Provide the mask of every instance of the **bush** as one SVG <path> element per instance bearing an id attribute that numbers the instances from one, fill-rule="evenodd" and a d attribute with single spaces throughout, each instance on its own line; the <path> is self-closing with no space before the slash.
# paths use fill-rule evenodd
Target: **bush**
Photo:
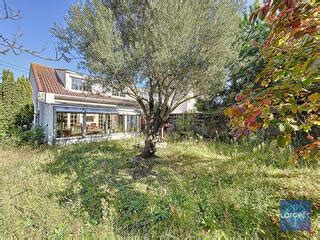
<path id="1" fill-rule="evenodd" d="M 0 137 L 0 147 L 3 148 L 8 148 L 15 147 L 19 145 L 21 140 L 16 130 L 15 133 L 16 134 L 5 134 Z"/>
<path id="2" fill-rule="evenodd" d="M 33 104 L 28 104 L 24 106 L 23 106 L 16 115 L 14 119 L 14 123 L 15 127 L 20 128 L 22 128 L 30 130 L 32 127 L 33 120 L 34 114 L 34 109 Z"/>
<path id="3" fill-rule="evenodd" d="M 174 132 L 170 133 L 169 136 L 170 141 L 176 141 L 185 140 L 198 139 L 198 137 L 195 133 L 193 126 L 193 123 L 194 119 L 192 115 L 186 115 L 181 118 L 177 119 L 175 123 L 175 127 Z"/>
<path id="4" fill-rule="evenodd" d="M 21 144 L 27 144 L 36 145 L 36 146 L 44 143 L 44 137 L 45 137 L 43 129 L 40 127 L 36 127 L 32 129 L 31 130 L 23 131 L 19 133 L 20 141 Z"/>
<path id="5" fill-rule="evenodd" d="M 177 131 L 192 131 L 192 125 L 193 117 L 189 115 L 186 115 L 182 118 L 180 118 L 176 120 L 176 127 Z"/>
<path id="6" fill-rule="evenodd" d="M 35 127 L 30 130 L 26 130 L 22 128 L 13 128 L 6 134 L 0 138 L 0 145 L 4 147 L 15 147 L 21 145 L 30 145 L 37 146 L 44 143 L 44 139 L 45 137 L 43 129 L 40 127 Z"/>

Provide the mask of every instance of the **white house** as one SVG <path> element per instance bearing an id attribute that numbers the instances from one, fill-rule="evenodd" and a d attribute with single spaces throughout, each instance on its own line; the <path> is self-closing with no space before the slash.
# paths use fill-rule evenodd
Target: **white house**
<path id="1" fill-rule="evenodd" d="M 35 111 L 34 124 L 40 126 L 44 129 L 46 142 L 49 144 L 65 144 L 79 142 L 88 142 L 107 139 L 117 139 L 131 136 L 139 134 L 143 128 L 142 113 L 137 103 L 130 97 L 115 91 L 104 93 L 100 93 L 93 90 L 99 88 L 92 85 L 93 91 L 85 83 L 85 76 L 65 69 L 59 69 L 45 66 L 33 63 L 30 67 L 30 71 L 29 78 L 32 86 L 34 107 Z M 194 108 L 194 101 L 189 101 L 177 109 L 174 113 L 177 114 L 190 111 Z"/>

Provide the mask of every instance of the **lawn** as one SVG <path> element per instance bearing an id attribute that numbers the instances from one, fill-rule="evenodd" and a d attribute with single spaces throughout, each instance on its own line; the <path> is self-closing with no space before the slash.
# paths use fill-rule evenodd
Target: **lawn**
<path id="1" fill-rule="evenodd" d="M 57 239 L 74 238 L 88 238 L 92 239 L 103 238 L 143 237 L 216 238 L 296 238 L 304 237 L 319 238 L 320 206 L 320 170 L 317 162 L 304 163 L 293 167 L 289 160 L 289 150 L 280 150 L 272 144 L 259 144 L 252 142 L 238 145 L 213 142 L 185 142 L 171 143 L 159 149 L 156 160 L 139 164 L 128 160 L 140 151 L 133 146 L 137 143 L 133 140 L 113 141 L 93 144 L 49 147 L 43 146 L 38 148 L 24 147 L 1 149 L 0 156 L 1 191 L 0 208 L 0 239 L 21 238 L 53 238 Z M 279 199 L 312 199 L 312 233 L 304 232 L 284 233 L 279 231 Z"/>

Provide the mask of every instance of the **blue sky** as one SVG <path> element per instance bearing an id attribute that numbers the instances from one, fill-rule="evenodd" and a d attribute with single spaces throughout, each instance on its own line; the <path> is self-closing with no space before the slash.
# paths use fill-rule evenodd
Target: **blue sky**
<path id="1" fill-rule="evenodd" d="M 13 21 L 11 20 L 0 21 L 0 31 L 6 33 L 6 36 L 10 36 L 15 33 L 21 31 L 23 34 L 19 41 L 26 48 L 34 50 L 40 50 L 45 46 L 45 52 L 41 55 L 48 57 L 54 57 L 55 55 L 54 46 L 55 38 L 50 34 L 49 29 L 53 26 L 53 22 L 64 23 L 63 17 L 67 12 L 71 4 L 77 2 L 74 0 L 7 0 L 7 4 L 13 9 L 20 10 L 22 19 Z M 34 62 L 55 67 L 60 67 L 67 68 L 71 70 L 77 70 L 77 62 L 66 63 L 65 61 L 46 61 L 26 53 L 16 56 L 11 53 L 5 55 L 0 55 L 0 69 L 1 73 L 4 68 L 9 68 L 14 72 L 15 76 L 28 75 L 29 67 L 31 62 Z"/>
<path id="2" fill-rule="evenodd" d="M 7 0 L 7 4 L 13 9 L 20 10 L 22 19 L 13 21 L 9 20 L 4 21 L 0 21 L 0 26 L 1 32 L 9 36 L 20 31 L 24 34 L 20 39 L 20 43 L 26 48 L 34 50 L 40 50 L 45 46 L 45 52 L 41 55 L 48 57 L 54 57 L 55 53 L 54 49 L 56 39 L 51 35 L 49 31 L 54 22 L 65 23 L 63 18 L 72 4 L 78 1 L 76 0 Z M 8 68 L 12 70 L 16 77 L 23 75 L 28 76 L 29 67 L 31 62 L 34 62 L 54 67 L 67 68 L 67 69 L 77 71 L 77 62 L 72 62 L 68 63 L 62 60 L 58 61 L 46 61 L 26 53 L 16 56 L 10 53 L 6 55 L 0 54 L 0 76 L 3 69 Z M 253 0 L 248 0 L 249 4 L 253 2 Z"/>

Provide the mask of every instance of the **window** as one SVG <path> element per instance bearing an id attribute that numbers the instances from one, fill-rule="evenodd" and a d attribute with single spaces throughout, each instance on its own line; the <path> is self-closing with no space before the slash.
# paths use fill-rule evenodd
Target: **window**
<path id="1" fill-rule="evenodd" d="M 105 122 L 105 115 L 103 114 L 99 114 L 99 128 L 104 128 Z"/>
<path id="2" fill-rule="evenodd" d="M 94 122 L 94 115 L 92 114 L 87 114 L 86 116 L 86 120 L 87 124 L 89 122 Z"/>
<path id="3" fill-rule="evenodd" d="M 110 115 L 110 126 L 111 132 L 124 132 L 124 115 Z"/>
<path id="4" fill-rule="evenodd" d="M 57 127 L 57 138 L 68 137 L 78 136 L 82 136 L 83 124 L 82 113 L 57 113 L 57 117 L 56 121 Z"/>
<path id="5" fill-rule="evenodd" d="M 126 97 L 126 95 L 124 93 L 119 91 L 115 89 L 112 89 L 112 95 L 115 96 Z"/>
<path id="6" fill-rule="evenodd" d="M 86 133 L 92 135 L 99 134 L 103 134 L 105 131 L 105 123 L 106 115 L 104 114 L 86 114 Z"/>
<path id="7" fill-rule="evenodd" d="M 122 115 L 114 114 L 92 113 L 85 113 L 85 120 L 86 124 L 84 124 L 84 113 L 71 113 L 57 112 L 56 117 L 56 138 L 80 137 L 84 136 L 84 129 L 86 135 L 99 135 L 113 133 L 125 133 L 125 121 L 126 119 L 127 132 L 139 132 L 141 129 L 141 116 L 137 115 Z"/>
<path id="8" fill-rule="evenodd" d="M 70 113 L 70 126 L 73 127 L 76 125 L 77 121 L 77 114 L 75 113 Z"/>
<path id="9" fill-rule="evenodd" d="M 107 120 L 106 118 L 107 124 L 107 129 L 110 130 L 111 128 L 111 118 L 110 114 L 107 114 Z"/>
<path id="10" fill-rule="evenodd" d="M 140 116 L 136 115 L 128 115 L 127 118 L 127 131 L 132 132 L 136 132 L 140 130 Z"/>
<path id="11" fill-rule="evenodd" d="M 114 89 L 112 89 L 112 95 L 114 96 L 118 96 L 118 91 Z"/>
<path id="12" fill-rule="evenodd" d="M 91 87 L 87 84 L 86 84 L 85 80 L 80 79 L 72 78 L 72 83 L 71 87 L 73 90 L 84 91 L 90 92 L 91 91 Z"/>

